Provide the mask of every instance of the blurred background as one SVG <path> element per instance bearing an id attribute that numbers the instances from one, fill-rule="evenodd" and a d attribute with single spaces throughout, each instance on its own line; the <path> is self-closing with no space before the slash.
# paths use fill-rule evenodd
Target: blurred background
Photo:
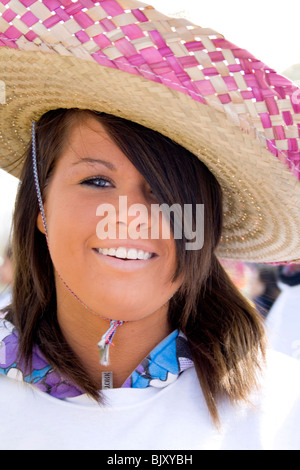
<path id="1" fill-rule="evenodd" d="M 247 50 L 280 73 L 300 85 L 300 29 L 299 25 L 300 11 L 300 5 L 299 0 L 251 0 L 251 2 L 242 2 L 238 0 L 215 0 L 211 2 L 198 0 L 154 0 L 148 2 L 164 13 L 173 16 L 183 16 L 200 26 L 212 28 L 222 34 L 230 41 Z M 264 266 L 224 261 L 224 266 L 236 284 L 247 297 L 255 302 L 264 315 L 267 315 L 269 308 L 277 297 L 280 291 L 277 285 L 277 268 L 270 266 Z M 17 179 L 0 170 L 0 309 L 1 307 L 1 297 L 6 299 L 9 290 L 7 272 L 7 268 L 13 208 L 18 184 Z M 1 264 L 3 268 L 1 274 Z"/>

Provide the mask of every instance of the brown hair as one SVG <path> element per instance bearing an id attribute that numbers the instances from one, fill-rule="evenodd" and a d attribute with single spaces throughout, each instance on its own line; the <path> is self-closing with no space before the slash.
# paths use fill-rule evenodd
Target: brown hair
<path id="1" fill-rule="evenodd" d="M 183 284 L 170 302 L 169 318 L 173 328 L 178 328 L 187 336 L 195 366 L 209 410 L 214 420 L 218 421 L 217 400 L 226 394 L 232 402 L 247 398 L 255 385 L 261 358 L 264 354 L 264 330 L 257 312 L 240 293 L 229 278 L 215 255 L 215 251 L 220 239 L 222 228 L 222 191 L 216 179 L 202 162 L 188 151 L 169 139 L 154 131 L 132 122 L 106 114 L 74 109 L 68 110 L 61 109 L 47 112 L 37 123 L 36 132 L 38 168 L 41 190 L 44 198 L 47 185 L 61 153 L 71 126 L 79 120 L 91 115 L 99 120 L 111 137 L 146 180 L 160 204 L 204 204 L 205 209 L 204 236 L 204 247 L 200 250 L 185 250 L 185 238 L 175 240 L 178 265 L 174 278 L 183 274 Z M 14 216 L 14 244 L 15 278 L 13 288 L 13 301 L 8 313 L 8 318 L 17 328 L 20 340 L 19 351 L 21 357 L 30 363 L 33 345 L 37 344 L 51 365 L 67 378 L 74 382 L 85 392 L 99 400 L 99 392 L 94 382 L 88 375 L 65 340 L 58 324 L 56 313 L 56 297 L 53 268 L 44 235 L 35 227 L 39 210 L 33 176 L 30 144 L 23 167 Z"/>

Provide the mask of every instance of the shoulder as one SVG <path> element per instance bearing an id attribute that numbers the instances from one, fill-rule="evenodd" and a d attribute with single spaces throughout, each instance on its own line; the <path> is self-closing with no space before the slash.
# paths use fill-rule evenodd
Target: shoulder
<path id="1" fill-rule="evenodd" d="M 7 374 L 7 368 L 12 366 L 16 361 L 17 354 L 18 348 L 18 337 L 14 326 L 9 322 L 2 317 L 0 320 L 0 374 Z"/>
<path id="2" fill-rule="evenodd" d="M 222 448 L 226 449 L 269 450 L 293 450 L 300 449 L 299 425 L 300 419 L 300 363 L 294 359 L 283 354 L 270 350 L 267 354 L 267 362 L 259 381 L 259 387 L 252 393 L 247 402 L 243 402 L 233 405 L 227 400 L 222 400 L 219 407 L 221 424 Z"/>
<path id="3" fill-rule="evenodd" d="M 267 353 L 267 363 L 265 372 L 262 378 L 262 382 L 264 390 L 271 391 L 273 396 L 282 395 L 284 391 L 284 395 L 288 400 L 294 395 L 296 399 L 300 400 L 300 362 L 294 358 L 280 352 L 270 349 Z"/>
<path id="4" fill-rule="evenodd" d="M 0 341 L 1 341 L 6 337 L 11 334 L 15 329 L 14 325 L 8 321 L 4 318 L 0 318 Z"/>
<path id="5" fill-rule="evenodd" d="M 271 449 L 300 449 L 299 423 L 300 421 L 300 362 L 295 359 L 284 354 L 270 349 L 267 354 L 267 366 L 262 377 L 261 386 L 256 395 L 254 402 L 260 415 L 260 424 L 259 428 L 264 444 L 264 448 Z"/>

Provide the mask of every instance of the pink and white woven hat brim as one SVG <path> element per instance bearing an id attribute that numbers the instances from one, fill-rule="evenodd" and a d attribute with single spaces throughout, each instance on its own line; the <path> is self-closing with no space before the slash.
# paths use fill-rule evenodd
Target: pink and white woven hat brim
<path id="1" fill-rule="evenodd" d="M 287 79 L 279 75 L 246 51 L 235 46 L 217 32 L 194 25 L 184 19 L 167 17 L 148 5 L 134 0 L 79 0 L 0 0 L 0 128 L 0 161 L 2 167 L 18 176 L 20 165 L 13 164 L 22 154 L 30 136 L 31 121 L 37 119 L 47 110 L 62 107 L 88 108 L 118 115 L 152 128 L 168 136 L 187 148 L 200 158 L 216 176 L 223 187 L 225 223 L 218 254 L 224 258 L 267 263 L 300 262 L 300 90 Z"/>

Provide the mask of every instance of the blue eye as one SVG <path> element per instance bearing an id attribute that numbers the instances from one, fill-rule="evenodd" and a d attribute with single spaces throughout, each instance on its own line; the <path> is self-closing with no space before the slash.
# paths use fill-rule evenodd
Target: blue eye
<path id="1" fill-rule="evenodd" d="M 83 185 L 98 187 L 102 188 L 111 187 L 112 185 L 111 181 L 106 178 L 100 177 L 92 177 L 81 182 L 80 184 Z"/>

